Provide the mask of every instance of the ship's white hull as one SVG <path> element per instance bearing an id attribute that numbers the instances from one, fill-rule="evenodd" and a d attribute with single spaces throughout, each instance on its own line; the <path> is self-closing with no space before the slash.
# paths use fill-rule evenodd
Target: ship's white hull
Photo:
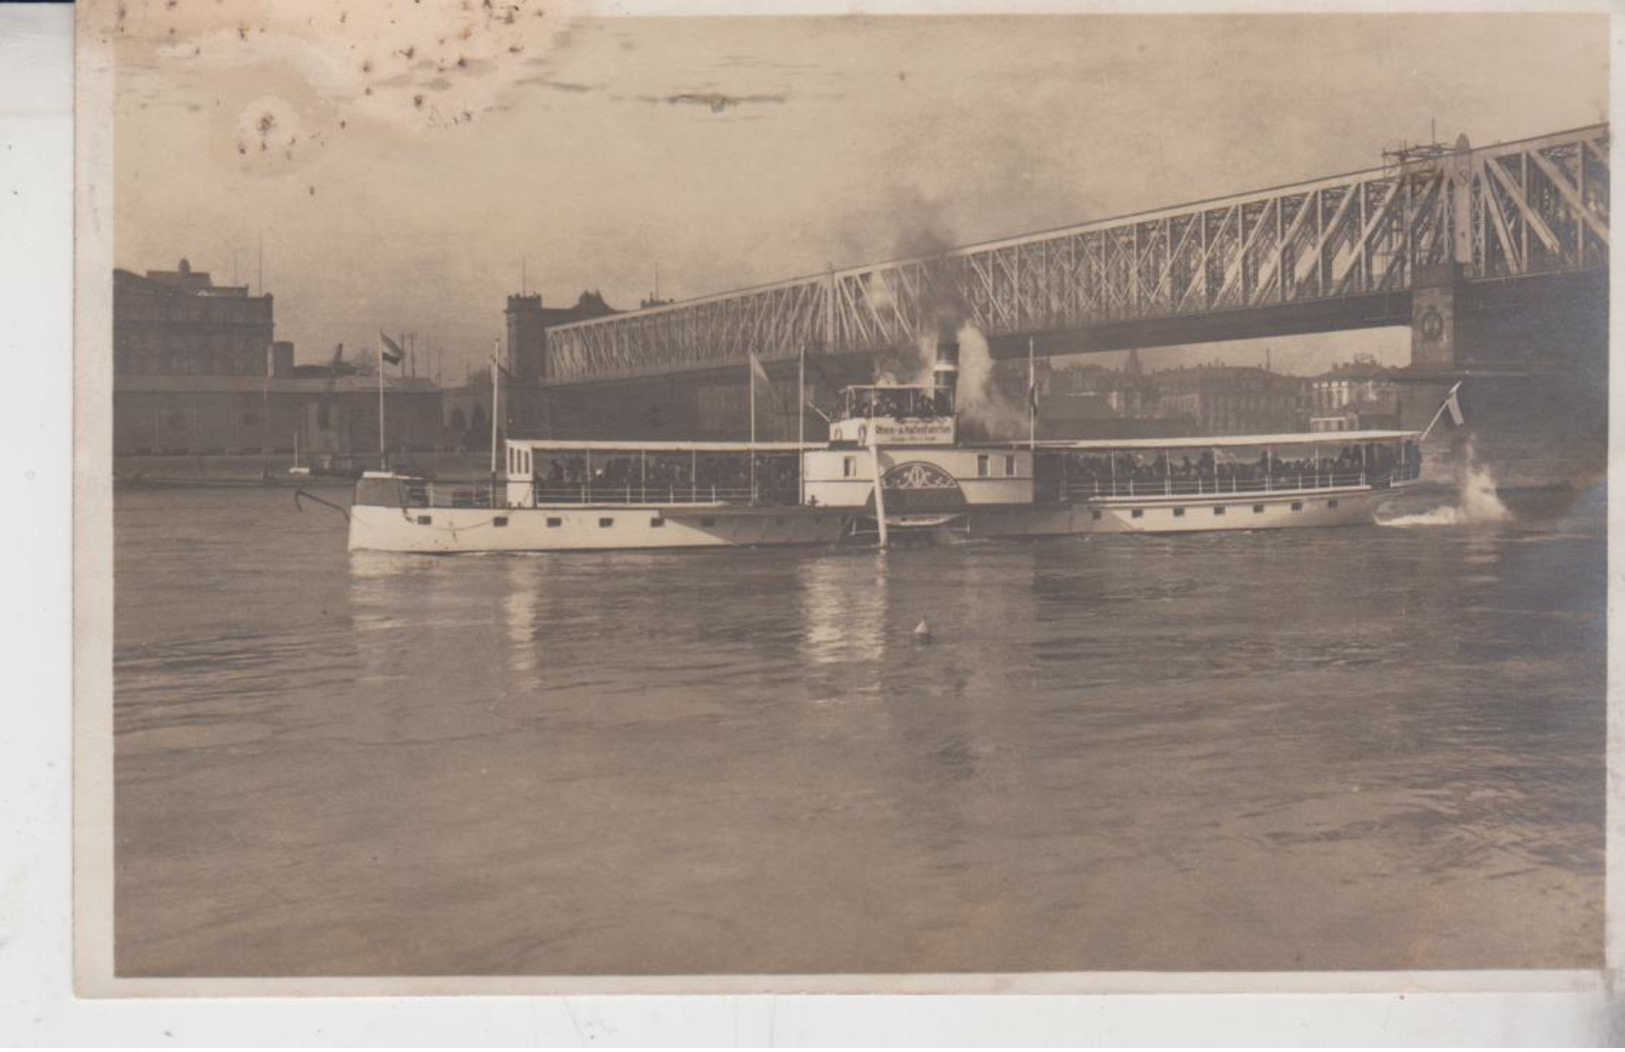
<path id="1" fill-rule="evenodd" d="M 427 553 L 624 550 L 833 544 L 849 531 L 851 516 L 837 511 L 802 508 L 712 508 L 704 506 L 594 505 L 501 509 L 356 505 L 350 509 L 348 547 L 352 550 Z"/>
<path id="2" fill-rule="evenodd" d="M 496 551 L 582 551 L 836 544 L 852 534 L 852 524 L 865 518 L 847 509 L 614 505 L 498 509 L 480 508 L 407 508 L 358 504 L 350 510 L 349 549 L 429 553 Z M 1101 533 L 1159 533 L 1345 526 L 1369 523 L 1398 490 L 1357 487 L 1299 492 L 1101 499 L 1067 505 L 986 507 L 951 516 L 896 516 L 887 518 L 892 529 L 945 529 L 974 536 L 1019 538 Z"/>
<path id="3" fill-rule="evenodd" d="M 1100 533 L 1172 533 L 1344 526 L 1372 523 L 1379 509 L 1397 490 L 1356 487 L 1347 489 L 1176 497 L 1102 499 L 1068 505 L 990 508 L 969 512 L 946 527 L 971 536 L 998 537 L 1034 537 Z"/>

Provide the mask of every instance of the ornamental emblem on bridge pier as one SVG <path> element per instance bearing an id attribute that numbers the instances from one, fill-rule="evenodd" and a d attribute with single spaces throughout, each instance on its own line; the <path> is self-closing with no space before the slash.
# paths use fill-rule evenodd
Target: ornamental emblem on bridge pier
<path id="1" fill-rule="evenodd" d="M 1435 343 L 1441 339 L 1444 333 L 1445 323 L 1440 311 L 1436 307 L 1428 306 L 1421 316 L 1419 324 L 1421 336 L 1426 342 Z"/>

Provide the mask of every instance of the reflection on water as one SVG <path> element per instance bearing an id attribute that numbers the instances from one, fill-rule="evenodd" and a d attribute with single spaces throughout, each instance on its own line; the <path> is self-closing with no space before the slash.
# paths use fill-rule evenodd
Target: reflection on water
<path id="1" fill-rule="evenodd" d="M 518 685 L 534 689 L 541 683 L 531 675 L 537 670 L 536 640 L 538 631 L 538 596 L 544 584 L 540 560 L 533 558 L 514 558 L 507 560 L 509 569 L 508 592 L 503 604 L 507 631 L 509 670 Z"/>
<path id="2" fill-rule="evenodd" d="M 796 596 L 799 600 L 803 622 L 801 657 L 809 666 L 835 665 L 861 661 L 878 667 L 882 662 L 887 642 L 888 625 L 886 551 L 842 553 L 850 555 L 798 561 Z"/>
<path id="3" fill-rule="evenodd" d="M 594 973 L 1594 966 L 1600 962 L 1603 768 L 1603 496 L 1516 504 L 1505 521 L 1318 530 L 840 550 L 419 557 L 346 552 L 336 516 L 295 515 L 276 492 L 119 492 L 116 678 L 118 968 L 128 974 Z M 933 641 L 910 634 L 925 616 Z"/>

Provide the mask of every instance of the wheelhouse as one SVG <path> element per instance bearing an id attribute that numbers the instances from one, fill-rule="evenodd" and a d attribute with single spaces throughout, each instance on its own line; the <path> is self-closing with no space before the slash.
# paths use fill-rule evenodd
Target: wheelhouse
<path id="1" fill-rule="evenodd" d="M 946 384 L 902 385 L 852 385 L 844 389 L 838 414 L 830 422 L 830 440 L 832 444 L 846 445 L 951 445 L 955 440 L 954 387 Z"/>

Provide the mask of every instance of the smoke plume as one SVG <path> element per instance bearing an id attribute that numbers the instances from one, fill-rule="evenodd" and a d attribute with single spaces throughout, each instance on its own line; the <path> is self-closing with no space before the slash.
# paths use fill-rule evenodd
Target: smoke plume
<path id="1" fill-rule="evenodd" d="M 993 362 L 986 339 L 974 325 L 963 323 L 956 334 L 960 347 L 958 389 L 956 399 L 962 420 L 969 425 L 974 437 L 993 439 L 1016 439 L 1026 437 L 1029 422 L 1027 408 L 1021 401 L 1013 399 L 996 384 L 993 372 Z"/>

